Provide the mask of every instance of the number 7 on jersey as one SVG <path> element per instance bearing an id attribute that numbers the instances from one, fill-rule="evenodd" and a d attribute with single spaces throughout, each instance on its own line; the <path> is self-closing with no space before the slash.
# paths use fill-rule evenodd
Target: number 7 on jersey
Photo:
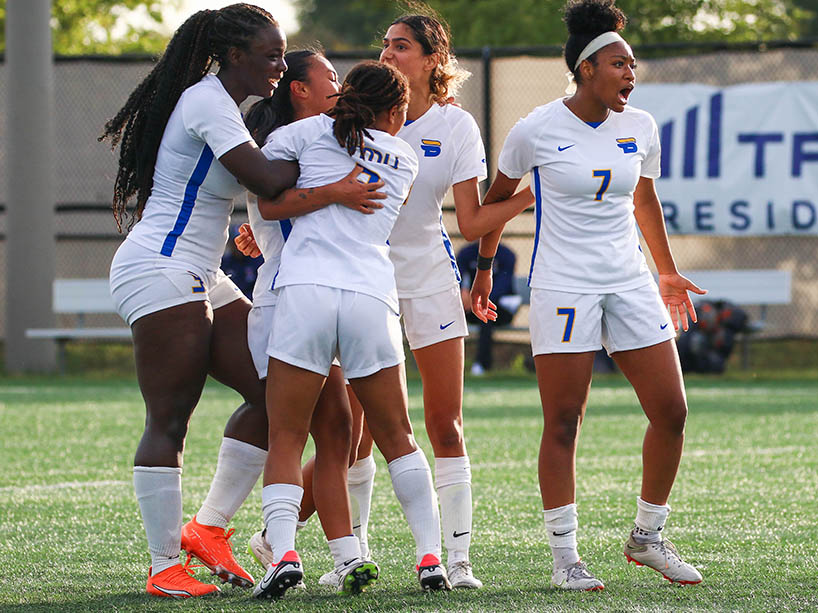
<path id="1" fill-rule="evenodd" d="M 611 172 L 610 168 L 605 170 L 593 170 L 593 177 L 602 179 L 600 187 L 595 197 L 595 201 L 601 201 L 605 193 L 609 187 L 611 178 Z"/>

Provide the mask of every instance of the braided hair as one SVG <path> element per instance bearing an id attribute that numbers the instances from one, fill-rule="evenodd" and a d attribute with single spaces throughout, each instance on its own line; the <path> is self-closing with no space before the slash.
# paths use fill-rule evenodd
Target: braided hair
<path id="1" fill-rule="evenodd" d="M 426 55 L 437 53 L 439 60 L 432 72 L 429 79 L 431 101 L 441 104 L 445 103 L 449 97 L 455 97 L 461 85 L 470 77 L 471 73 L 459 66 L 450 44 L 450 34 L 448 26 L 440 17 L 423 14 L 410 14 L 399 17 L 391 25 L 401 24 L 408 27 Z M 422 9 L 424 13 L 433 11 L 421 3 L 409 3 L 409 7 L 413 9 Z"/>
<path id="2" fill-rule="evenodd" d="M 569 0 L 565 7 L 563 19 L 567 26 L 569 35 L 564 48 L 564 56 L 569 69 L 573 73 L 577 83 L 581 82 L 579 67 L 575 68 L 576 61 L 584 48 L 596 37 L 606 32 L 619 32 L 626 26 L 627 18 L 623 12 L 614 5 L 614 0 Z M 596 65 L 596 52 L 587 58 L 592 64 Z"/>
<path id="3" fill-rule="evenodd" d="M 112 149 L 120 144 L 119 167 L 115 182 L 112 209 L 118 229 L 121 233 L 124 224 L 128 230 L 140 219 L 153 185 L 153 173 L 160 143 L 168 120 L 183 91 L 203 78 L 209 71 L 213 62 L 225 64 L 231 47 L 247 50 L 256 34 L 266 27 L 279 25 L 270 13 L 254 5 L 239 3 L 217 10 L 199 11 L 186 20 L 175 32 L 164 53 L 152 70 L 130 95 L 124 106 L 105 126 L 100 141 L 110 137 Z M 136 206 L 129 211 L 128 203 L 136 194 Z"/>
<path id="4" fill-rule="evenodd" d="M 268 135 L 279 127 L 293 122 L 295 113 L 291 96 L 290 84 L 294 81 L 306 81 L 308 72 L 312 66 L 315 57 L 323 56 L 322 52 L 312 49 L 306 49 L 286 53 L 284 58 L 288 68 L 279 82 L 277 88 L 272 95 L 255 102 L 245 114 L 244 121 L 255 142 L 262 147 Z"/>
<path id="5" fill-rule="evenodd" d="M 365 61 L 356 65 L 346 76 L 335 106 L 328 114 L 335 119 L 333 130 L 335 136 L 340 145 L 346 149 L 350 155 L 354 155 L 355 151 L 364 147 L 364 136 L 371 137 L 366 129 L 375 123 L 377 115 L 394 107 L 409 104 L 409 87 L 407 78 L 394 67 L 383 63 L 372 61 Z"/>

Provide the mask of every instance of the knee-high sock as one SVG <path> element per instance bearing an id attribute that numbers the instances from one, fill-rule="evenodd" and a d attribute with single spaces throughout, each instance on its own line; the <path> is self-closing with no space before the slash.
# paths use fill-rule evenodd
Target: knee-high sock
<path id="1" fill-rule="evenodd" d="M 447 563 L 452 564 L 459 561 L 468 560 L 472 529 L 472 502 L 470 462 L 468 456 L 446 458 L 435 458 L 435 486 L 440 502 L 441 521 L 443 532 L 443 541 L 448 553 Z"/>
<path id="2" fill-rule="evenodd" d="M 196 516 L 197 520 L 200 524 L 225 528 L 243 502 L 249 495 L 263 470 L 267 451 L 248 443 L 224 436 L 220 450 L 216 469 L 209 492 Z"/>
<path id="3" fill-rule="evenodd" d="M 577 508 L 575 502 L 561 507 L 544 510 L 544 516 L 547 533 L 554 560 L 554 570 L 570 566 L 579 561 L 576 536 L 578 525 Z"/>
<path id="4" fill-rule="evenodd" d="M 440 558 L 441 553 L 440 536 L 440 521 L 436 497 L 432 484 L 431 471 L 422 450 L 418 449 L 413 452 L 395 459 L 388 466 L 394 490 L 415 539 L 417 563 L 427 554 L 431 553 Z"/>
<path id="5" fill-rule="evenodd" d="M 286 552 L 295 549 L 295 535 L 303 492 L 303 487 L 291 484 L 278 483 L 265 486 L 262 491 L 262 509 L 266 531 L 266 538 L 273 551 L 273 565 L 277 564 Z"/>
<path id="6" fill-rule="evenodd" d="M 179 562 L 182 521 L 181 467 L 153 467 L 135 466 L 133 470 L 134 489 L 140 509 L 147 538 L 152 564 L 152 574 L 157 574 Z"/>
<path id="7" fill-rule="evenodd" d="M 361 554 L 365 557 L 369 556 L 368 537 L 368 524 L 370 513 L 372 492 L 376 470 L 376 464 L 372 455 L 359 460 L 348 469 L 348 491 L 350 496 L 353 532 L 360 542 Z"/>

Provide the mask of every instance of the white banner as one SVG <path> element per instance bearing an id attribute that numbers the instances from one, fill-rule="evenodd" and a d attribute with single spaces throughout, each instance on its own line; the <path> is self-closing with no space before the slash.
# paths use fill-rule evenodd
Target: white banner
<path id="1" fill-rule="evenodd" d="M 694 84 L 638 84 L 628 103 L 651 112 L 658 124 L 662 145 L 662 176 L 656 183 L 670 234 L 755 235 L 777 234 L 818 235 L 818 82 L 778 82 L 745 84 L 721 88 Z"/>

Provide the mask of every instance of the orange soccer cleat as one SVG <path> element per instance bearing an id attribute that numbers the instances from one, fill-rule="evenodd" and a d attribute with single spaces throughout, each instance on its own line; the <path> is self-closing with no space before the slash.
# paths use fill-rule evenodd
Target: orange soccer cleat
<path id="1" fill-rule="evenodd" d="M 150 568 L 146 588 L 148 594 L 161 597 L 184 598 L 203 596 L 220 592 L 217 586 L 203 583 L 193 578 L 192 573 L 188 565 L 176 564 L 154 575 Z"/>
<path id="2" fill-rule="evenodd" d="M 233 554 L 231 545 L 229 540 L 233 533 L 233 528 L 228 531 L 218 527 L 203 525 L 197 522 L 195 516 L 183 526 L 181 538 L 181 548 L 188 553 L 188 561 L 191 556 L 195 556 L 200 561 L 224 582 L 228 582 L 236 586 L 247 588 L 252 587 L 254 583 L 253 577 L 239 565 Z"/>

